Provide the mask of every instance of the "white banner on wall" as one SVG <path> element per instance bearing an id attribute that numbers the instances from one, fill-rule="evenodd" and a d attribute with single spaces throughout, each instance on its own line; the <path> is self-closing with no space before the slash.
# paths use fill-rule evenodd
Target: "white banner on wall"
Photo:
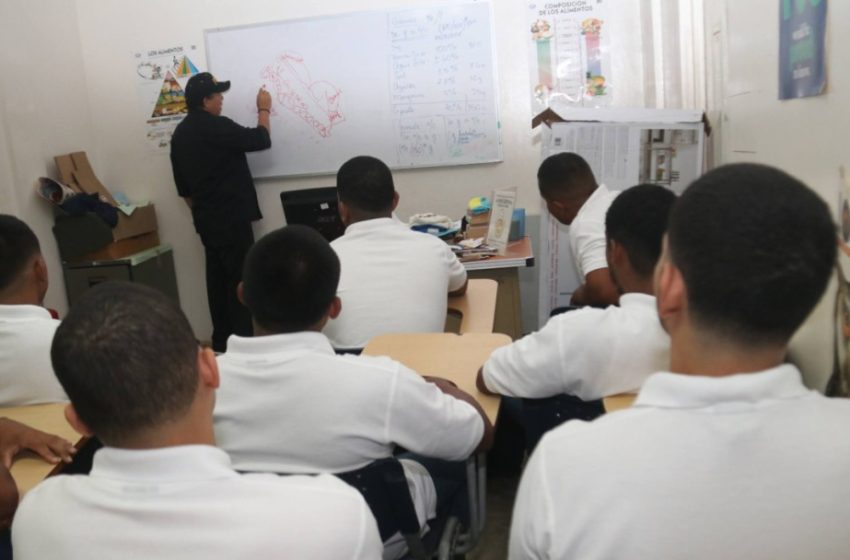
<path id="1" fill-rule="evenodd" d="M 185 86 L 190 77 L 198 73 L 198 52 L 195 45 L 180 45 L 157 49 L 151 49 L 135 52 L 133 58 L 135 69 L 140 118 L 144 118 L 145 125 L 146 143 L 151 150 L 158 152 L 168 152 L 174 129 L 187 113 L 185 98 Z"/>
<path id="2" fill-rule="evenodd" d="M 611 101 L 611 74 L 610 51 L 611 40 L 607 21 L 608 3 L 604 0 L 570 0 L 566 1 L 530 1 L 528 14 L 530 78 L 533 114 L 550 106 L 550 99 L 556 98 L 563 102 L 578 106 L 594 107 L 607 106 Z"/>
<path id="3" fill-rule="evenodd" d="M 664 186 L 679 194 L 702 173 L 704 146 L 702 115 L 699 111 L 675 111 L 644 109 L 632 110 L 606 110 L 596 116 L 601 122 L 574 120 L 588 113 L 581 110 L 566 110 L 559 115 L 569 121 L 555 123 L 543 129 L 542 159 L 561 152 L 572 152 L 580 155 L 588 162 L 598 182 L 613 190 L 622 190 L 641 183 L 652 183 Z M 541 229 L 539 313 L 541 327 L 546 321 L 552 309 L 569 304 L 571 295 L 581 282 L 574 265 L 568 238 L 569 230 L 550 216 L 544 205 L 541 210 Z"/>

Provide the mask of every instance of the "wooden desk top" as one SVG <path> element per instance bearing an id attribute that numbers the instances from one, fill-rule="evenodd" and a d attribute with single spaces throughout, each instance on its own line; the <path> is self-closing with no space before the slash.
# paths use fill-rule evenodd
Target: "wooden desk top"
<path id="1" fill-rule="evenodd" d="M 448 310 L 460 313 L 461 317 L 460 333 L 492 333 L 494 326 L 498 284 L 495 280 L 487 279 L 469 279 L 466 294 L 460 296 L 448 297 Z"/>
<path id="2" fill-rule="evenodd" d="M 464 262 L 464 267 L 468 270 L 480 270 L 504 268 L 513 268 L 530 267 L 534 265 L 534 258 L 530 238 L 527 236 L 519 240 L 508 244 L 506 254 L 494 256 L 486 259 Z"/>
<path id="3" fill-rule="evenodd" d="M 371 340 L 364 349 L 363 354 L 389 356 L 423 375 L 443 377 L 452 381 L 461 389 L 473 396 L 481 405 L 490 421 L 495 424 L 499 406 L 499 397 L 486 395 L 477 390 L 475 383 L 478 370 L 496 348 L 509 344 L 511 340 L 509 336 L 502 334 L 471 333 L 460 335 L 448 333 L 404 333 L 381 335 Z"/>
<path id="4" fill-rule="evenodd" d="M 608 413 L 623 409 L 630 408 L 636 399 L 637 394 L 631 393 L 620 393 L 622 394 L 612 395 L 603 399 L 603 405 L 606 413 Z"/>
<path id="5" fill-rule="evenodd" d="M 57 435 L 75 444 L 83 438 L 65 421 L 64 410 L 67 403 L 53 403 L 18 407 L 0 408 L 0 417 L 6 417 L 24 424 L 33 428 Z M 15 459 L 11 468 L 11 473 L 18 487 L 20 497 L 45 478 L 62 468 L 62 464 L 54 465 L 47 462 L 31 451 L 22 451 Z"/>

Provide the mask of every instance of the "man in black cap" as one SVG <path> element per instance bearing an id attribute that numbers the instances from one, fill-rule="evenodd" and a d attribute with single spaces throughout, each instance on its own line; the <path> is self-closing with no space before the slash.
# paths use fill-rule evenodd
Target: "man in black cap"
<path id="1" fill-rule="evenodd" d="M 213 327 L 212 344 L 216 351 L 225 351 L 228 335 L 250 336 L 252 332 L 251 315 L 236 298 L 236 287 L 240 281 L 244 257 L 254 240 L 251 223 L 262 218 L 252 178 L 247 163 L 245 153 L 267 149 L 271 146 L 270 123 L 271 95 L 262 87 L 257 95 L 258 122 L 255 128 L 244 127 L 221 115 L 224 92 L 230 88 L 230 81 L 218 82 L 208 71 L 191 77 L 185 91 L 189 114 L 175 129 L 171 143 L 171 161 L 177 190 L 191 208 L 195 227 L 205 248 L 207 293 Z"/>

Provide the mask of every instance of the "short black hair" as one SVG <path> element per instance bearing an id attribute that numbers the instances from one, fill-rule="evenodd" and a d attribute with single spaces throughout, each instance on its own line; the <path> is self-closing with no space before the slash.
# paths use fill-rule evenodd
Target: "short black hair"
<path id="1" fill-rule="evenodd" d="M 107 445 L 118 445 L 135 435 L 183 417 L 194 401 L 198 388 L 197 343 L 188 320 L 175 302 L 161 292 L 144 285 L 126 282 L 106 282 L 93 287 L 82 295 L 56 330 L 51 349 L 51 359 L 55 373 L 81 420 Z"/>
<path id="2" fill-rule="evenodd" d="M 369 156 L 357 156 L 344 163 L 340 168 L 337 174 L 337 187 L 339 200 L 355 209 L 367 213 L 378 213 L 391 211 L 395 189 L 392 174 L 388 166 L 379 159 Z"/>
<path id="3" fill-rule="evenodd" d="M 0 214 L 0 290 L 5 290 L 13 283 L 33 256 L 40 253 L 39 241 L 33 231 L 22 221 L 13 215 Z"/>
<path id="4" fill-rule="evenodd" d="M 252 246 L 246 258 L 243 271 L 243 299 L 255 322 L 268 331 L 280 333 L 297 332 L 306 330 L 317 323 L 328 309 L 336 294 L 340 276 L 340 260 L 328 242 L 314 229 L 301 225 L 290 225 L 269 233 Z"/>
<path id="5" fill-rule="evenodd" d="M 538 185 L 541 196 L 545 199 L 560 196 L 571 196 L 586 191 L 591 191 L 597 187 L 596 180 L 588 163 L 580 155 L 570 152 L 564 152 L 549 156 L 540 165 L 537 173 Z"/>
<path id="6" fill-rule="evenodd" d="M 758 345 L 786 343 L 806 318 L 823 294 L 834 267 L 837 241 L 835 225 L 826 204 L 800 181 L 780 170 L 760 164 L 731 164 L 710 171 L 690 185 L 676 203 L 671 214 L 668 232 L 670 260 L 682 273 L 687 290 L 689 310 L 695 323 L 724 339 Z"/>
<path id="7" fill-rule="evenodd" d="M 654 184 L 641 184 L 625 190 L 614 199 L 606 214 L 606 239 L 616 241 L 624 247 L 632 266 L 637 273 L 645 277 L 651 277 L 661 252 L 663 237 L 667 229 L 668 217 L 677 196 L 670 190 Z"/>

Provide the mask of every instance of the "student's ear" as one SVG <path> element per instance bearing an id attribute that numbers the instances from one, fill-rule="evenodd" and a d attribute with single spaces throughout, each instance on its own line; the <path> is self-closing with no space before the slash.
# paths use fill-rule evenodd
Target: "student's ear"
<path id="1" fill-rule="evenodd" d="M 345 203 L 338 199 L 338 212 L 340 216 L 341 221 L 344 226 L 348 226 L 351 222 L 350 210 Z"/>
<path id="2" fill-rule="evenodd" d="M 397 191 L 394 191 L 393 196 L 392 206 L 391 210 L 394 211 L 396 210 L 398 204 L 400 199 L 399 195 Z"/>
<path id="3" fill-rule="evenodd" d="M 244 306 L 245 305 L 244 296 L 244 285 L 243 281 L 240 281 L 237 286 L 236 290 L 237 296 L 238 301 Z"/>
<path id="4" fill-rule="evenodd" d="M 687 291 L 681 271 L 663 255 L 658 263 L 655 274 L 655 292 L 659 317 L 668 333 L 681 321 L 687 306 Z"/>
<path id="5" fill-rule="evenodd" d="M 331 319 L 336 319 L 340 314 L 342 310 L 342 306 L 341 299 L 337 296 L 335 296 L 329 308 L 328 313 L 328 317 Z"/>
<path id="6" fill-rule="evenodd" d="M 47 292 L 49 283 L 48 276 L 48 271 L 46 263 L 42 255 L 38 254 L 34 260 L 33 265 L 33 277 L 38 293 L 40 302 L 43 300 Z"/>
<path id="7" fill-rule="evenodd" d="M 609 264 L 609 269 L 612 262 L 615 266 L 623 264 L 623 260 L 626 255 L 624 248 L 620 243 L 613 239 L 608 239 L 606 243 L 606 259 Z"/>
<path id="8" fill-rule="evenodd" d="M 92 437 L 94 434 L 92 430 L 80 419 L 73 405 L 74 404 L 67 404 L 64 410 L 65 417 L 68 423 L 76 432 L 85 437 Z"/>
<path id="9" fill-rule="evenodd" d="M 546 199 L 547 208 L 550 214 L 559 222 L 565 225 L 571 225 L 572 221 L 575 219 L 576 213 L 572 211 L 572 205 L 571 205 L 565 201 L 557 199 Z"/>
<path id="10" fill-rule="evenodd" d="M 209 348 L 198 348 L 198 368 L 201 381 L 208 387 L 212 389 L 217 389 L 220 384 L 219 370 L 214 351 Z"/>

